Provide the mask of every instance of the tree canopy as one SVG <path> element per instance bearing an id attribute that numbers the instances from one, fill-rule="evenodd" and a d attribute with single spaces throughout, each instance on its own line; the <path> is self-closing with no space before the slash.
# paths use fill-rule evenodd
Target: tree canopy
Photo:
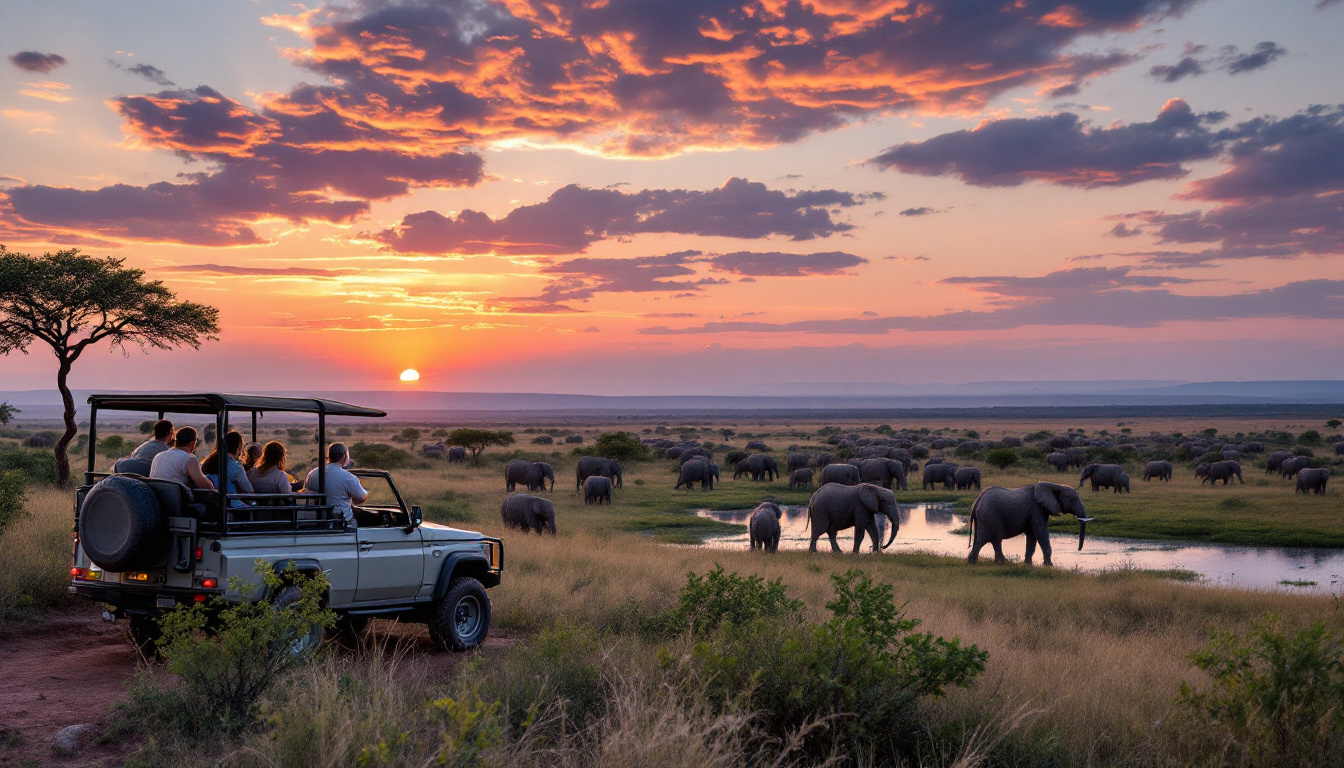
<path id="1" fill-rule="evenodd" d="M 14 406 L 6 402 L 0 402 L 0 426 L 7 425 L 20 410 Z"/>
<path id="2" fill-rule="evenodd" d="M 636 436 L 626 432 L 614 432 L 601 435 L 594 444 L 591 452 L 595 455 L 618 460 L 624 462 L 644 459 L 648 455 L 646 446 L 642 444 Z"/>
<path id="3" fill-rule="evenodd" d="M 179 346 L 199 347 L 203 340 L 218 338 L 218 309 L 202 304 L 180 300 L 159 281 L 146 280 L 144 270 L 126 267 L 123 259 L 87 256 L 72 248 L 38 256 L 10 251 L 0 245 L 0 356 L 17 350 L 26 353 L 35 339 L 51 347 L 58 361 L 57 386 L 63 399 L 66 430 L 55 446 L 59 484 L 68 485 L 70 470 L 66 449 L 77 433 L 74 401 L 67 382 L 73 364 L 87 348 L 104 341 L 124 351 L 130 344 L 147 351 L 152 349 L 169 350 Z"/>
<path id="4" fill-rule="evenodd" d="M 479 455 L 492 445 L 504 446 L 511 445 L 515 442 L 512 432 L 506 431 L 494 431 L 475 428 L 459 428 L 449 433 L 447 440 L 450 444 L 465 447 L 471 454 L 473 461 L 479 460 Z"/>

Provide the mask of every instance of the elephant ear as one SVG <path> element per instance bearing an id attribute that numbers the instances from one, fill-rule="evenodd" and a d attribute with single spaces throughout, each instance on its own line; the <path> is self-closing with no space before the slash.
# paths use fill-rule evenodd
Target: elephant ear
<path id="1" fill-rule="evenodd" d="M 1048 516 L 1057 516 L 1062 515 L 1062 510 L 1058 501 L 1055 490 L 1055 484 L 1043 482 L 1039 482 L 1035 485 L 1034 494 L 1034 498 L 1037 504 L 1047 511 Z"/>
<path id="2" fill-rule="evenodd" d="M 859 486 L 859 497 L 861 502 L 870 513 L 877 514 L 880 512 L 880 503 L 879 488 L 870 484 L 863 484 Z"/>

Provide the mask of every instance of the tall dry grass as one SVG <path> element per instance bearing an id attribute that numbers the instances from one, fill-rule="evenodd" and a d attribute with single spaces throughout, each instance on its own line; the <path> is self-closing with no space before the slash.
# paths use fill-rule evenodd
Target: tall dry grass
<path id="1" fill-rule="evenodd" d="M 72 549 L 72 493 L 45 487 L 29 487 L 24 516 L 12 523 L 0 536 L 0 623 L 32 617 L 43 609 L 65 604 L 69 598 L 66 589 Z"/>

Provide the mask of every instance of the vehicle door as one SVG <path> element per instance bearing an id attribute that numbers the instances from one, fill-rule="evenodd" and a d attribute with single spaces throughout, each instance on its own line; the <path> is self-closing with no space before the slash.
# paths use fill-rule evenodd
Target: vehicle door
<path id="1" fill-rule="evenodd" d="M 358 576 L 355 598 L 356 603 L 409 601 L 416 597 L 420 587 L 424 566 L 424 555 L 421 532 L 418 527 L 407 531 L 407 513 L 387 473 L 360 472 L 360 482 L 370 494 L 357 508 Z M 378 517 L 382 517 L 382 525 L 373 524 Z"/>

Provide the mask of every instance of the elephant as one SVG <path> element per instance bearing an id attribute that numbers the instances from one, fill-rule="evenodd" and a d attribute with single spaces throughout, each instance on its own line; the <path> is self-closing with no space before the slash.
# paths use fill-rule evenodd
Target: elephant
<path id="1" fill-rule="evenodd" d="M 664 459 L 679 459 L 682 455 L 685 449 L 678 447 L 670 447 L 664 450 Z"/>
<path id="2" fill-rule="evenodd" d="M 751 451 L 764 452 L 768 450 L 765 443 L 759 440 L 752 440 L 747 443 L 745 447 L 746 450 Z"/>
<path id="3" fill-rule="evenodd" d="M 576 465 L 576 491 L 581 490 L 583 482 L 590 476 L 599 475 L 606 477 L 612 480 L 616 487 L 623 487 L 623 468 L 618 461 L 601 457 L 591 456 L 583 456 Z"/>
<path id="4" fill-rule="evenodd" d="M 896 535 L 899 524 L 895 494 L 891 491 L 871 484 L 861 484 L 849 486 L 834 483 L 824 485 L 811 495 L 808 506 L 808 523 L 812 529 L 809 551 L 815 553 L 817 540 L 822 534 L 828 535 L 833 552 L 840 551 L 835 535 L 840 531 L 853 527 L 855 531 L 853 552 L 859 553 L 865 533 L 873 538 L 872 551 L 877 552 L 890 546 Z M 881 543 L 877 515 L 885 515 L 891 528 L 886 544 Z"/>
<path id="5" fill-rule="evenodd" d="M 585 479 L 583 486 L 584 498 L 584 503 L 601 505 L 603 501 L 610 505 L 612 500 L 612 482 L 610 478 L 600 475 L 594 475 Z"/>
<path id="6" fill-rule="evenodd" d="M 1200 463 L 1195 468 L 1195 478 L 1201 480 L 1201 484 L 1208 478 L 1210 467 L 1210 463 Z"/>
<path id="7" fill-rule="evenodd" d="M 800 487 L 811 487 L 813 483 L 813 478 L 814 474 L 812 469 L 804 467 L 804 468 L 795 469 L 790 475 L 788 488 L 792 489 Z"/>
<path id="8" fill-rule="evenodd" d="M 794 452 L 788 454 L 786 461 L 786 471 L 792 474 L 795 470 L 808 467 L 811 463 L 811 454 L 807 453 Z"/>
<path id="9" fill-rule="evenodd" d="M 1324 496 L 1330 472 L 1328 468 L 1312 468 L 1308 467 L 1300 470 L 1297 475 L 1295 492 L 1300 492 L 1305 494 L 1309 492 Z"/>
<path id="10" fill-rule="evenodd" d="M 555 477 L 553 468 L 549 463 L 541 462 L 533 462 L 516 459 L 511 461 L 505 466 L 506 484 L 506 491 L 513 492 L 518 483 L 525 485 L 528 491 L 546 491 L 546 479 L 550 480 L 553 490 Z"/>
<path id="11" fill-rule="evenodd" d="M 1271 473 L 1281 471 L 1282 464 L 1288 460 L 1294 458 L 1294 454 L 1290 451 L 1275 451 L 1268 455 L 1266 461 L 1266 473 Z"/>
<path id="12" fill-rule="evenodd" d="M 1074 515 L 1080 523 L 1078 549 L 1082 549 L 1085 539 L 1086 523 L 1093 519 L 1086 516 L 1086 509 L 1077 491 L 1069 486 L 1044 481 L 1015 489 L 994 486 L 983 491 L 971 506 L 968 563 L 976 563 L 981 549 L 987 542 L 994 548 L 996 564 L 1006 562 L 1002 550 L 1002 541 L 1023 534 L 1027 536 L 1025 563 L 1031 565 L 1037 544 L 1041 547 L 1044 566 L 1052 566 L 1048 526 L 1048 518 L 1066 513 Z"/>
<path id="13" fill-rule="evenodd" d="M 1080 477 L 1079 488 L 1082 488 L 1085 482 L 1091 480 L 1093 493 L 1102 488 L 1114 488 L 1121 474 L 1123 474 L 1123 469 L 1120 465 L 1112 464 L 1094 464 L 1084 466 Z"/>
<path id="14" fill-rule="evenodd" d="M 1228 450 L 1226 449 L 1221 451 L 1221 456 L 1224 461 L 1239 461 L 1240 453 L 1236 450 Z"/>
<path id="15" fill-rule="evenodd" d="M 443 460 L 447 450 L 447 444 L 441 441 L 435 444 L 426 444 L 421 446 L 421 451 L 424 458 Z"/>
<path id="16" fill-rule="evenodd" d="M 1058 450 L 1065 449 L 1073 445 L 1072 438 L 1064 435 L 1055 435 L 1047 440 L 1046 445 L 1051 448 Z"/>
<path id="17" fill-rule="evenodd" d="M 1264 451 L 1264 444 L 1258 441 L 1249 441 L 1241 444 L 1239 447 L 1240 452 L 1249 454 L 1260 453 Z"/>
<path id="18" fill-rule="evenodd" d="M 778 504 L 766 501 L 756 507 L 749 519 L 749 530 L 750 548 L 755 551 L 758 547 L 767 553 L 773 553 L 777 551 L 781 533 L 780 519 L 783 513 L 782 509 Z"/>
<path id="19" fill-rule="evenodd" d="M 713 455 L 710 450 L 699 446 L 684 449 L 678 458 L 682 464 L 696 458 L 702 458 L 708 461 L 712 461 Z"/>
<path id="20" fill-rule="evenodd" d="M 824 452 L 818 454 L 813 465 L 816 469 L 822 469 L 828 465 L 837 463 L 838 459 L 835 455 L 831 453 Z"/>
<path id="21" fill-rule="evenodd" d="M 734 478 L 746 473 L 750 473 L 754 481 L 770 480 L 774 482 L 780 475 L 778 464 L 774 458 L 766 454 L 756 452 L 738 461 L 735 466 Z"/>
<path id="22" fill-rule="evenodd" d="M 1244 485 L 1240 464 L 1234 461 L 1218 461 L 1209 465 L 1206 476 L 1201 479 L 1201 484 L 1207 480 L 1211 486 L 1216 484 L 1218 480 L 1222 480 L 1224 485 L 1227 485 L 1233 475 Z"/>
<path id="23" fill-rule="evenodd" d="M 1113 488 L 1113 493 L 1130 493 L 1130 477 L 1127 473 L 1121 472 L 1118 477 L 1115 485 Z"/>
<path id="24" fill-rule="evenodd" d="M 450 446 L 447 451 L 447 459 L 449 463 L 462 463 L 466 461 L 467 453 L 466 448 L 462 446 Z"/>
<path id="25" fill-rule="evenodd" d="M 870 458 L 847 461 L 860 469 L 860 482 L 877 484 L 887 489 L 891 490 L 894 483 L 898 490 L 909 490 L 905 465 L 898 460 L 886 458 Z"/>
<path id="26" fill-rule="evenodd" d="M 551 501 L 541 497 L 520 493 L 515 493 L 507 496 L 503 501 L 501 507 L 501 516 L 505 526 L 535 532 L 540 535 L 548 532 L 554 535 L 556 532 L 554 507 Z"/>
<path id="27" fill-rule="evenodd" d="M 697 459 L 682 465 L 677 483 L 674 489 L 678 489 L 684 485 L 689 489 L 693 487 L 694 483 L 700 482 L 702 488 L 712 490 L 715 482 L 718 478 L 718 466 L 702 459 Z"/>
<path id="28" fill-rule="evenodd" d="M 1169 481 L 1173 473 L 1173 466 L 1170 461 L 1161 460 L 1148 462 L 1145 467 L 1143 481 L 1149 481 L 1153 478 Z"/>
<path id="29" fill-rule="evenodd" d="M 850 464 L 830 464 L 823 467 L 819 483 L 823 486 L 829 483 L 850 486 L 858 485 L 861 481 L 859 468 Z"/>
<path id="30" fill-rule="evenodd" d="M 980 469 L 973 467 L 959 467 L 954 474 L 954 483 L 957 490 L 969 490 L 973 485 L 976 490 L 981 490 L 981 473 Z"/>
<path id="31" fill-rule="evenodd" d="M 1061 452 L 1053 452 L 1045 456 L 1045 460 L 1048 465 L 1052 467 L 1058 472 L 1064 472 L 1068 470 L 1069 466 L 1069 461 L 1067 455 Z"/>
<path id="32" fill-rule="evenodd" d="M 958 468 L 957 465 L 944 461 L 936 463 L 930 462 L 925 465 L 922 482 L 922 489 L 929 489 L 934 488 L 941 483 L 945 489 L 950 490 L 955 486 L 955 473 Z"/>
<path id="33" fill-rule="evenodd" d="M 1082 468 L 1087 461 L 1087 452 L 1083 448 L 1067 448 L 1064 452 L 1068 460 L 1068 466 L 1073 467 Z"/>
<path id="34" fill-rule="evenodd" d="M 1292 458 L 1284 461 L 1280 467 L 1281 477 L 1286 478 L 1293 478 L 1303 469 L 1311 467 L 1311 457 L 1303 456 L 1295 456 Z"/>
<path id="35" fill-rule="evenodd" d="M 1334 453 L 1337 455 L 1344 455 L 1344 441 L 1334 443 Z"/>

